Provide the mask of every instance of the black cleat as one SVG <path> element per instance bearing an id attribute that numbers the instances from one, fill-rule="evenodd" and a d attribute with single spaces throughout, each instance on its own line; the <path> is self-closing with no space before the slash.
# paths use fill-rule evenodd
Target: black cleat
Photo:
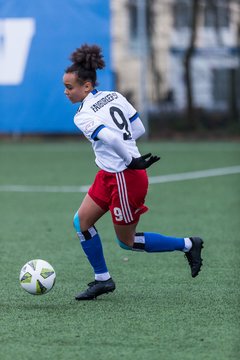
<path id="1" fill-rule="evenodd" d="M 203 246 L 203 241 L 201 238 L 197 237 L 191 237 L 190 239 L 192 242 L 192 247 L 189 252 L 187 252 L 186 251 L 185 256 L 187 259 L 191 269 L 191 274 L 193 278 L 197 276 L 201 269 L 202 263 L 201 253 Z"/>
<path id="2" fill-rule="evenodd" d="M 96 280 L 88 284 L 89 288 L 75 296 L 77 297 L 74 298 L 77 300 L 92 300 L 96 298 L 100 295 L 111 292 L 113 292 L 115 289 L 116 288 L 115 283 L 112 278 L 109 279 L 105 281 L 100 281 Z"/>

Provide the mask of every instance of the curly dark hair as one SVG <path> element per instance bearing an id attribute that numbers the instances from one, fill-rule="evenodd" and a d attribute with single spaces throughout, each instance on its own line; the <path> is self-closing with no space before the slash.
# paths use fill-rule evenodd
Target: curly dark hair
<path id="1" fill-rule="evenodd" d="M 67 73 L 76 73 L 78 78 L 79 83 L 81 84 L 85 81 L 91 81 L 94 87 L 96 85 L 96 81 L 97 77 L 96 72 L 97 69 L 102 69 L 105 67 L 105 63 L 103 59 L 102 49 L 97 45 L 91 45 L 85 44 L 78 48 L 71 54 L 70 59 L 73 64 L 68 67 L 65 71 Z"/>

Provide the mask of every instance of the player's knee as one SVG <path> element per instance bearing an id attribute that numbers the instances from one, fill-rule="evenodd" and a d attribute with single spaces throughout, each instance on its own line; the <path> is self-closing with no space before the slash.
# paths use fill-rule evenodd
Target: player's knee
<path id="1" fill-rule="evenodd" d="M 74 216 L 73 221 L 73 225 L 76 231 L 76 232 L 80 232 L 85 231 L 93 225 L 89 223 L 88 219 L 84 216 L 80 216 L 82 217 L 80 219 L 79 212 L 77 211 Z"/>
<path id="2" fill-rule="evenodd" d="M 116 241 L 120 247 L 126 250 L 132 250 L 132 247 L 129 246 L 124 243 L 117 238 L 116 237 Z"/>

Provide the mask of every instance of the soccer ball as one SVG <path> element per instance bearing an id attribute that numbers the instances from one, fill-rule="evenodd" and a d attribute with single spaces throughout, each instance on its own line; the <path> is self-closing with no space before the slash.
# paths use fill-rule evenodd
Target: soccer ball
<path id="1" fill-rule="evenodd" d="M 31 294 L 36 295 L 40 295 L 48 293 L 53 287 L 55 283 L 56 274 L 52 266 L 47 262 L 43 260 L 39 259 L 35 259 L 28 262 L 23 266 L 20 272 L 20 276 L 19 278 L 21 286 L 24 290 Z"/>

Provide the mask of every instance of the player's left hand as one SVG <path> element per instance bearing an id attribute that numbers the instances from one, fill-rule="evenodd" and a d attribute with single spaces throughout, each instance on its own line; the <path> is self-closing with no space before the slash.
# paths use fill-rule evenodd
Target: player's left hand
<path id="1" fill-rule="evenodd" d="M 132 160 L 128 166 L 127 164 L 127 168 L 132 169 L 145 169 L 152 165 L 154 163 L 160 160 L 160 157 L 152 155 L 153 154 L 149 153 L 137 158 L 132 158 Z"/>

